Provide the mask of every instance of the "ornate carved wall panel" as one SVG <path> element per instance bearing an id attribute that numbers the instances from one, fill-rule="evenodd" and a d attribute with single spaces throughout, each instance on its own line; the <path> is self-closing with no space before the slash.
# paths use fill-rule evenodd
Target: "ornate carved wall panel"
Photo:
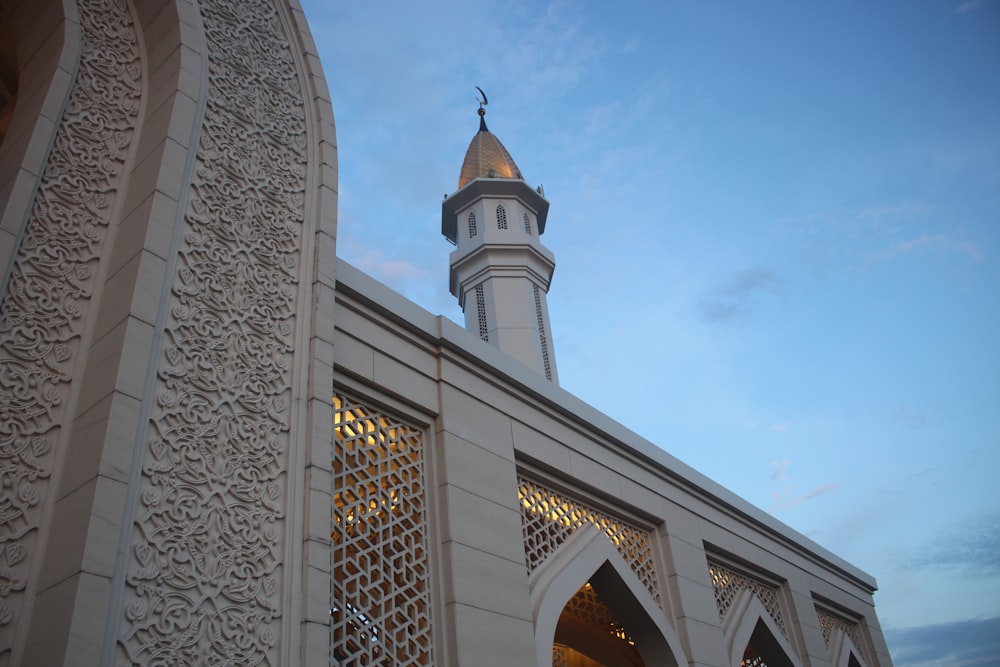
<path id="1" fill-rule="evenodd" d="M 11 649 L 11 622 L 16 619 L 26 590 L 29 565 L 36 556 L 35 545 L 59 443 L 71 391 L 84 325 L 90 309 L 96 271 L 101 257 L 123 167 L 133 136 L 139 107 L 141 70 L 135 29 L 125 0 L 80 0 L 79 9 L 82 49 L 78 72 L 41 180 L 0 309 L 0 657 Z"/>
<path id="2" fill-rule="evenodd" d="M 709 559 L 708 566 L 713 585 L 715 597 L 719 611 L 720 619 L 725 619 L 726 615 L 739 593 L 746 589 L 757 596 L 784 636 L 788 639 L 788 633 L 785 625 L 780 598 L 779 589 L 775 586 L 753 578 L 738 572 L 716 561 Z"/>
<path id="3" fill-rule="evenodd" d="M 293 348 L 306 177 L 306 125 L 302 86 L 282 17 L 269 0 L 205 0 L 200 3 L 208 56 L 208 98 L 164 330 L 163 354 L 158 368 L 149 438 L 142 467 L 131 554 L 126 574 L 119 659 L 132 664 L 277 664 L 280 641 L 280 618 L 284 612 L 282 555 L 285 527 Z"/>
<path id="4" fill-rule="evenodd" d="M 333 526 L 333 652 L 338 664 L 357 666 L 420 666 L 433 664 L 422 442 L 420 432 L 339 395 L 333 398 L 335 436 Z"/>
<path id="5" fill-rule="evenodd" d="M 604 533 L 610 539 L 658 604 L 662 607 L 657 582 L 656 571 L 652 556 L 652 540 L 648 531 L 595 509 L 563 493 L 550 489 L 538 482 L 519 475 L 518 486 L 527 567 L 529 573 L 533 572 L 577 529 L 588 524 L 593 525 Z"/>

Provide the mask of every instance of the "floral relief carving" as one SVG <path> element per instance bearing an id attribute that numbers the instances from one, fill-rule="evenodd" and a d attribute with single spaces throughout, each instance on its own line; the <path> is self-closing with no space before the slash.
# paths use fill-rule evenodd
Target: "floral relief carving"
<path id="1" fill-rule="evenodd" d="M 282 601 L 282 560 L 295 310 L 304 208 L 306 145 L 305 114 L 297 71 L 280 15 L 268 0 L 206 0 L 200 4 L 207 38 L 209 93 L 164 335 L 163 356 L 159 368 L 126 585 L 120 659 L 130 664 L 276 664 Z"/>
<path id="2" fill-rule="evenodd" d="M 0 308 L 0 662 L 13 645 L 8 633 L 21 605 L 57 447 L 81 337 L 122 169 L 132 140 L 139 107 L 141 70 L 135 30 L 125 0 L 81 0 L 79 8 L 82 48 L 78 72 L 39 186 Z"/>

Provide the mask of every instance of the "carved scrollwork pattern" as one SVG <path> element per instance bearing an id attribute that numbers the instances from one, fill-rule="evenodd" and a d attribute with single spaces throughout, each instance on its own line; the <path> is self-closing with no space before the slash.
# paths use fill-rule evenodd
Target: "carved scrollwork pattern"
<path id="1" fill-rule="evenodd" d="M 709 559 L 708 566 L 713 585 L 714 594 L 720 614 L 720 619 L 724 620 L 726 615 L 740 592 L 748 590 L 759 599 L 783 635 L 787 638 L 788 634 L 784 620 L 778 587 L 753 578 L 715 561 Z"/>
<path id="2" fill-rule="evenodd" d="M 652 555 L 652 540 L 649 531 L 595 509 L 563 493 L 549 488 L 533 480 L 519 475 L 518 487 L 526 561 L 528 572 L 533 572 L 571 535 L 582 526 L 590 524 L 605 534 L 649 591 L 656 603 L 662 607 Z"/>
<path id="3" fill-rule="evenodd" d="M 20 607 L 34 550 L 42 508 L 63 423 L 82 331 L 92 296 L 94 282 L 123 167 L 133 136 L 139 107 L 141 70 L 135 30 L 125 0 L 81 0 L 79 8 L 82 47 L 78 72 L 39 185 L 0 309 L 0 658 L 12 647 L 7 632 Z"/>
<path id="4" fill-rule="evenodd" d="M 141 490 L 124 599 L 124 627 L 119 644 L 129 664 L 276 665 L 282 607 L 282 558 L 291 395 L 291 377 L 299 256 L 303 224 L 306 163 L 306 128 L 301 86 L 281 16 L 269 0 L 203 0 L 201 8 L 207 38 L 209 93 L 164 335 L 164 355 L 158 370 L 150 439 L 142 469 Z"/>

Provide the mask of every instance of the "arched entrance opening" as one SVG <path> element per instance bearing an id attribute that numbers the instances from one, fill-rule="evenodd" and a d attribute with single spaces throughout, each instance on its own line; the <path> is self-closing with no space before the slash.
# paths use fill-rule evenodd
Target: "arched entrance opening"
<path id="1" fill-rule="evenodd" d="M 759 619 L 756 624 L 749 641 L 746 646 L 739 667 L 794 667 L 794 664 L 785 652 L 781 645 L 764 622 Z"/>
<path id="2" fill-rule="evenodd" d="M 637 666 L 675 667 L 686 662 L 680 643 L 663 611 L 608 538 L 592 526 L 577 530 L 530 578 L 534 611 L 537 664 L 541 666 L 552 664 L 568 667 L 588 667 Z"/>
<path id="3" fill-rule="evenodd" d="M 553 650 L 553 667 L 602 667 L 608 665 L 636 667 L 646 667 L 635 645 L 635 640 L 598 594 L 592 584 L 588 580 L 567 603 L 560 616 L 556 629 Z"/>

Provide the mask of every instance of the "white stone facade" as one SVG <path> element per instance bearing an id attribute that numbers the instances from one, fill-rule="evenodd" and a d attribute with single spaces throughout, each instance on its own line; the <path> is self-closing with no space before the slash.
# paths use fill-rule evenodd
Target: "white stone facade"
<path id="1" fill-rule="evenodd" d="M 540 365 L 522 364 L 470 331 L 425 311 L 335 257 L 337 168 L 332 106 L 304 15 L 295 0 L 1 0 L 0 17 L 15 46 L 2 65 L 17 73 L 13 108 L 0 151 L 0 665 L 252 664 L 257 665 L 704 665 L 887 666 L 891 663 L 872 603 L 875 581 L 560 389 Z M 529 207 L 506 210 L 508 230 L 537 247 L 538 211 Z"/>

